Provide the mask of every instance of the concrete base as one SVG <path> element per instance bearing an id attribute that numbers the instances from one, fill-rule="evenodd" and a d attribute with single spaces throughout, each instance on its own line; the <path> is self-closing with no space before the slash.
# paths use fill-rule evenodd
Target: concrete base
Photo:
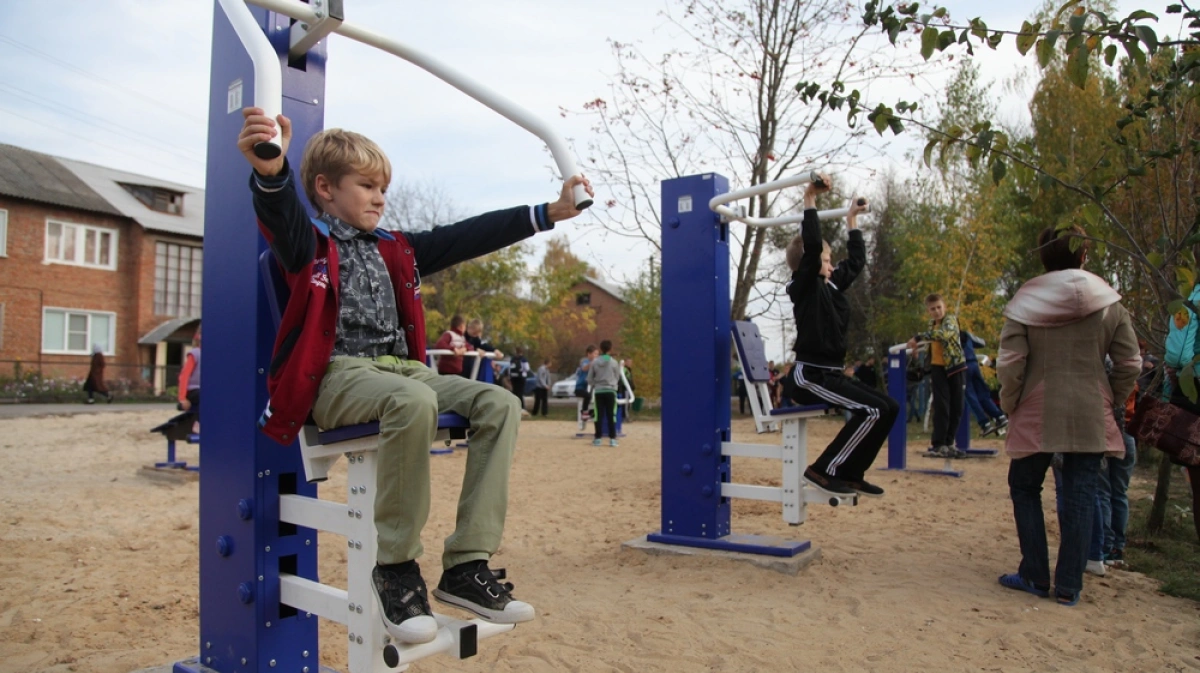
<path id="1" fill-rule="evenodd" d="M 159 666 L 141 669 L 131 673 L 174 673 L 174 664 Z M 218 672 L 201 664 L 194 658 L 180 662 L 186 664 L 190 667 L 200 671 L 216 673 Z M 318 673 L 339 673 L 338 671 L 321 665 Z"/>
<path id="2" fill-rule="evenodd" d="M 663 544 L 648 541 L 646 535 L 642 537 L 627 541 L 622 544 L 623 549 L 637 550 L 651 555 L 666 555 L 699 556 L 745 562 L 764 568 L 795 576 L 802 569 L 821 557 L 821 549 L 815 546 L 793 557 L 781 557 Z"/>
<path id="3" fill-rule="evenodd" d="M 166 483 L 186 483 L 199 480 L 200 472 L 193 470 L 174 468 L 159 468 L 152 464 L 146 464 L 139 469 L 137 474 L 150 479 Z"/>

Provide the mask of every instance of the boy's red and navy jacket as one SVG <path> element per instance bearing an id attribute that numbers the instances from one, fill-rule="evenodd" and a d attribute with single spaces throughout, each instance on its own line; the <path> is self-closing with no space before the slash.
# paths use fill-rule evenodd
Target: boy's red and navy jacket
<path id="1" fill-rule="evenodd" d="M 271 402 L 258 423 L 265 433 L 280 443 L 292 443 L 309 415 L 334 348 L 339 307 L 338 246 L 331 244 L 327 224 L 309 217 L 298 195 L 290 168 L 285 165 L 279 176 L 265 177 L 251 173 L 250 184 L 259 226 L 283 272 L 291 293 L 275 342 L 267 383 Z M 413 233 L 377 229 L 378 247 L 391 278 L 410 359 L 424 361 L 426 338 L 420 276 L 503 248 L 552 227 L 544 204 L 532 207 L 524 206 L 486 213 L 455 224 Z"/>

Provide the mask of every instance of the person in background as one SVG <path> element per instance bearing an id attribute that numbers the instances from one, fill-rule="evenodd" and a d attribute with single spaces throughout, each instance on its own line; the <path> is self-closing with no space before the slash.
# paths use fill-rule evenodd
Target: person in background
<path id="1" fill-rule="evenodd" d="M 1142 364 L 1129 312 L 1120 303 L 1121 296 L 1101 278 L 1082 269 L 1088 251 L 1083 228 L 1072 226 L 1062 231 L 1050 226 L 1039 234 L 1037 247 L 1045 273 L 1024 283 L 1003 311 L 1006 320 L 1001 334 L 997 370 L 1001 385 L 1001 406 L 1010 419 L 1005 449 L 1011 459 L 1008 480 L 1021 557 L 1017 572 L 999 576 L 1001 586 L 1045 597 L 1053 595 L 1060 606 L 1075 606 L 1080 598 L 1095 513 L 1097 485 L 1104 456 L 1123 457 L 1125 449 L 1112 409 L 1131 394 Z M 1062 454 L 1060 528 L 1057 562 L 1052 579 L 1042 499 L 1043 482 L 1056 454 Z M 1111 371 L 1106 371 L 1105 358 L 1111 359 Z"/>
<path id="2" fill-rule="evenodd" d="M 908 343 L 909 349 L 915 349 L 920 342 L 928 342 L 930 370 L 933 404 L 933 428 L 929 455 L 941 457 L 965 457 L 966 453 L 955 447 L 955 437 L 962 417 L 965 374 L 967 368 L 960 339 L 959 328 L 956 315 L 947 313 L 946 304 L 941 295 L 935 293 L 927 296 L 925 302 L 929 323 L 928 329 L 914 336 Z"/>
<path id="3" fill-rule="evenodd" d="M 600 352 L 595 345 L 589 344 L 585 350 L 585 356 L 580 360 L 579 365 L 575 373 L 575 396 L 582 400 L 582 407 L 581 417 L 584 422 L 590 419 L 591 394 L 589 389 L 588 374 L 592 363 Z"/>
<path id="4" fill-rule="evenodd" d="M 494 364 L 503 357 L 503 353 L 489 342 L 485 341 L 483 337 L 484 324 L 481 319 L 475 318 L 466 323 L 464 338 L 467 343 L 467 353 L 463 361 L 463 376 L 468 378 L 475 369 L 475 359 L 478 355 L 471 355 L 472 351 L 492 354 L 491 362 Z M 502 384 L 501 377 L 496 376 L 492 379 L 498 384 Z M 485 359 L 480 365 L 480 371 L 489 361 Z"/>
<path id="5" fill-rule="evenodd" d="M 199 423 L 200 415 L 201 357 L 201 332 L 198 328 L 193 338 L 192 346 L 187 355 L 180 373 L 178 384 L 178 408 L 183 411 L 192 411 L 195 416 L 195 422 Z"/>
<path id="6" fill-rule="evenodd" d="M 103 349 L 100 344 L 93 344 L 93 352 L 90 363 L 89 372 L 84 384 L 83 389 L 87 394 L 86 404 L 94 404 L 94 393 L 104 394 L 108 403 L 112 403 L 113 397 L 104 380 L 106 362 L 103 353 Z"/>
<path id="7" fill-rule="evenodd" d="M 440 375 L 451 375 L 470 376 L 470 369 L 464 375 L 463 356 L 468 350 L 468 344 L 465 337 L 465 319 L 460 315 L 453 315 L 451 320 L 449 329 L 442 334 L 434 345 L 434 350 L 451 350 L 454 355 L 443 355 L 437 359 L 437 370 Z"/>
<path id="8" fill-rule="evenodd" d="M 521 400 L 521 408 L 524 409 L 524 393 L 527 380 L 530 374 L 530 366 L 527 360 L 523 355 L 523 349 L 517 348 L 514 355 L 510 361 L 510 365 L 509 374 L 512 387 L 512 392 Z"/>
<path id="9" fill-rule="evenodd" d="M 602 426 L 606 424 L 610 447 L 618 447 L 617 434 L 617 416 L 618 410 L 616 402 L 618 388 L 620 384 L 621 363 L 610 355 L 612 344 L 610 340 L 603 340 L 600 345 L 601 354 L 591 362 L 587 376 L 587 384 L 592 391 L 595 407 L 595 431 L 593 445 L 599 446 L 601 442 Z"/>
<path id="10" fill-rule="evenodd" d="M 537 416 L 540 410 L 543 417 L 548 416 L 548 398 L 550 389 L 552 385 L 550 369 L 550 360 L 546 358 L 536 372 L 536 385 L 534 391 L 534 400 L 533 409 L 530 415 Z"/>

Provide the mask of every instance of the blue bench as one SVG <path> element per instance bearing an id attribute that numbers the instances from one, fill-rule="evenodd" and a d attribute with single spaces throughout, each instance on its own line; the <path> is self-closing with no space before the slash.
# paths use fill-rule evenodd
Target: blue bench
<path id="1" fill-rule="evenodd" d="M 198 444 L 200 440 L 199 434 L 191 432 L 196 418 L 194 411 L 185 411 L 173 417 L 164 423 L 151 429 L 150 432 L 162 434 L 167 441 L 167 456 L 165 462 L 156 462 L 153 467 L 158 470 L 174 470 L 199 471 L 199 466 L 189 466 L 187 462 L 176 460 L 176 441 L 184 441 L 190 444 Z"/>
<path id="2" fill-rule="evenodd" d="M 830 409 L 829 405 L 821 404 L 773 408 L 769 392 L 769 371 L 764 342 L 756 325 L 748 321 L 735 321 L 732 326 L 732 336 L 748 390 L 757 432 L 761 434 L 782 430 L 782 445 L 769 445 L 722 442 L 722 455 L 775 459 L 780 460 L 782 467 L 782 486 L 778 487 L 730 483 L 722 484 L 721 493 L 722 497 L 741 498 L 781 502 L 784 521 L 792 525 L 799 525 L 806 520 L 807 503 L 827 503 L 833 507 L 842 504 L 857 505 L 857 496 L 832 497 L 809 486 L 803 475 L 808 464 L 806 422 L 808 418 L 825 415 Z"/>
<path id="3" fill-rule="evenodd" d="M 309 482 L 326 480 L 329 468 L 343 454 L 356 451 L 373 450 L 379 433 L 378 421 L 330 429 L 319 429 L 310 416 L 299 436 L 306 476 Z M 260 255 L 259 260 L 261 274 L 266 292 L 267 301 L 275 327 L 279 327 L 284 309 L 290 296 L 290 289 L 269 248 Z M 456 413 L 443 413 L 438 415 L 438 433 L 436 440 L 448 442 L 457 439 L 464 439 L 470 427 L 468 419 Z"/>

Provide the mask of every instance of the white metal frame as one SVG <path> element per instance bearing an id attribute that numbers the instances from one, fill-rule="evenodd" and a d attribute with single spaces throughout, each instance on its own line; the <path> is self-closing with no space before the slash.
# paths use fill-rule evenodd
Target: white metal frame
<path id="1" fill-rule="evenodd" d="M 347 460 L 347 502 L 343 504 L 297 495 L 280 495 L 280 521 L 333 533 L 345 537 L 347 544 L 347 586 L 345 590 L 289 574 L 281 574 L 281 603 L 347 626 L 349 670 L 353 673 L 387 673 L 406 670 L 409 664 L 431 655 L 444 653 L 464 659 L 463 643 L 493 636 L 512 630 L 513 624 L 494 624 L 477 619 L 461 620 L 440 614 L 434 615 L 439 627 L 436 638 L 428 643 L 414 645 L 395 642 L 386 631 L 371 578 L 377 555 L 377 540 L 374 522 L 374 494 L 377 463 L 377 436 L 366 437 L 329 446 L 311 445 L 308 439 L 315 439 L 307 428 L 300 441 L 307 472 L 311 460 L 320 460 L 326 469 L 343 454 Z M 474 654 L 474 648 L 469 646 L 466 656 Z"/>
<path id="2" fill-rule="evenodd" d="M 302 47 L 311 47 L 329 33 L 335 33 L 392 54 L 423 69 L 525 129 L 546 143 L 564 180 L 581 174 L 575 159 L 566 142 L 550 125 L 506 97 L 473 80 L 433 57 L 418 51 L 400 42 L 336 18 L 331 18 L 319 0 L 310 5 L 296 0 L 218 0 L 251 57 L 255 71 L 254 103 L 273 119 L 282 111 L 282 77 L 278 57 L 268 38 L 250 12 L 247 3 L 296 19 L 302 34 L 293 26 L 291 41 L 293 54 Z M 576 207 L 583 210 L 593 202 L 580 184 L 573 189 Z"/>
<path id="3" fill-rule="evenodd" d="M 473 356 L 474 362 L 470 378 L 473 380 L 478 380 L 478 374 L 484 359 L 492 360 L 495 357 L 493 353 L 484 351 L 468 351 L 461 357 Z M 426 363 L 429 368 L 436 371 L 439 359 L 444 356 L 451 356 L 455 355 L 455 351 L 448 349 L 426 349 Z"/>
<path id="4" fill-rule="evenodd" d="M 806 520 L 808 503 L 827 503 L 834 507 L 842 504 L 857 505 L 858 495 L 835 497 L 809 486 L 803 474 L 808 464 L 806 422 L 808 418 L 824 416 L 824 410 L 801 410 L 771 416 L 772 406 L 765 384 L 756 384 L 755 388 L 761 385 L 764 392 L 764 404 L 760 405 L 750 396 L 757 431 L 761 434 L 782 427 L 782 445 L 751 444 L 734 442 L 722 442 L 721 455 L 781 460 L 782 484 L 778 487 L 730 483 L 721 484 L 722 497 L 762 500 L 781 503 L 783 519 L 787 524 L 800 525 Z M 735 350 L 744 373 L 748 371 L 743 354 L 735 339 Z"/>
<path id="5" fill-rule="evenodd" d="M 723 223 L 737 221 L 752 227 L 772 227 L 798 223 L 803 220 L 803 214 L 778 216 L 770 218 L 760 218 L 747 216 L 743 208 L 725 205 L 735 201 L 817 181 L 818 175 L 814 170 L 733 191 L 713 197 L 709 202 L 710 209 L 721 215 Z M 818 218 L 823 221 L 842 218 L 849 214 L 850 208 L 846 208 L 818 211 Z"/>

